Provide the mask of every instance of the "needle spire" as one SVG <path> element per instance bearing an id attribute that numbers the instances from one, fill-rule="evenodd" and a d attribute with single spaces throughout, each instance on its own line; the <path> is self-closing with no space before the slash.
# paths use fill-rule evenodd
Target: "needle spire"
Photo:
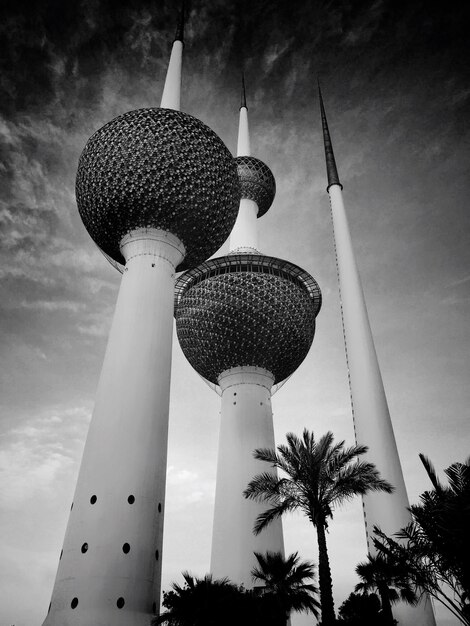
<path id="1" fill-rule="evenodd" d="M 328 184 L 327 190 L 333 185 L 339 185 L 342 189 L 342 185 L 340 182 L 335 159 L 330 135 L 323 101 L 320 83 L 319 79 L 317 79 L 318 83 L 319 96 L 322 124 L 327 172 Z"/>
<path id="2" fill-rule="evenodd" d="M 237 156 L 250 156 L 250 141 L 248 121 L 248 113 L 246 103 L 246 94 L 244 74 L 242 72 L 242 78 L 241 101 L 239 119 L 239 126 L 237 150 Z"/>
<path id="3" fill-rule="evenodd" d="M 184 0 L 182 0 L 181 7 L 179 14 L 179 18 L 176 29 L 174 41 L 181 41 L 184 45 L 184 36 L 185 14 L 185 4 Z"/>
<path id="4" fill-rule="evenodd" d="M 163 108 L 180 110 L 181 88 L 182 58 L 184 43 L 184 29 L 185 11 L 184 0 L 181 5 L 175 36 L 173 43 L 165 81 L 160 107 Z"/>
<path id="5" fill-rule="evenodd" d="M 247 108 L 246 99 L 245 81 L 244 77 L 244 73 L 242 71 L 242 84 L 241 97 L 241 101 L 240 108 Z"/>

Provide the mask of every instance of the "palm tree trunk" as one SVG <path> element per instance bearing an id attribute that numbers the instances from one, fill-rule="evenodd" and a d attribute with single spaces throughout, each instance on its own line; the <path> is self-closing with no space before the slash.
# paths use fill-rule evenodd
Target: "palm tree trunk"
<path id="1" fill-rule="evenodd" d="M 385 619 L 385 623 L 389 626 L 394 626 L 395 622 L 393 615 L 391 604 L 389 596 L 388 587 L 382 584 L 378 584 L 377 587 L 381 600 L 382 613 Z"/>
<path id="2" fill-rule="evenodd" d="M 319 579 L 320 597 L 322 621 L 322 626 L 334 626 L 336 621 L 334 609 L 334 604 L 332 590 L 332 581 L 326 542 L 325 526 L 320 522 L 317 525 L 317 535 L 319 554 Z"/>

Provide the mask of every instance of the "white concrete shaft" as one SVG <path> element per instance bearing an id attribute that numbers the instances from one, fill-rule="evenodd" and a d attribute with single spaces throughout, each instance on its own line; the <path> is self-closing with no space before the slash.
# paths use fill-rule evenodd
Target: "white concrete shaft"
<path id="1" fill-rule="evenodd" d="M 239 113 L 239 126 L 238 133 L 237 152 L 237 156 L 251 156 L 250 142 L 249 129 L 248 116 L 248 112 L 246 107 L 241 107 Z"/>
<path id="2" fill-rule="evenodd" d="M 242 198 L 240 202 L 240 207 L 236 222 L 230 235 L 229 248 L 230 252 L 251 253 L 259 253 L 258 246 L 257 218 L 258 212 L 258 207 L 256 203 L 250 199 Z M 239 122 L 237 152 L 237 156 L 251 156 L 250 143 L 247 107 L 240 107 Z"/>
<path id="3" fill-rule="evenodd" d="M 123 239 L 121 248 L 126 261 L 96 397 L 96 402 L 85 447 L 49 612 L 44 626 L 148 626 L 152 614 L 159 605 L 166 468 L 175 267 L 184 257 L 184 246 L 174 235 L 154 229 L 141 229 L 132 232 Z M 122 609 L 117 606 L 119 597 L 126 601 Z M 75 597 L 79 601 L 75 609 L 70 606 Z"/>
<path id="4" fill-rule="evenodd" d="M 211 572 L 215 578 L 227 577 L 231 580 L 248 588 L 254 586 L 250 571 L 257 564 L 253 552 L 284 552 L 281 519 L 275 521 L 257 536 L 253 535 L 253 527 L 257 516 L 267 508 L 268 504 L 260 504 L 244 498 L 243 492 L 252 478 L 257 474 L 273 470 L 264 462 L 254 459 L 253 452 L 256 448 L 275 448 L 271 399 L 271 389 L 274 378 L 267 370 L 255 367 L 236 367 L 222 373 L 218 381 L 222 391 L 221 420 L 219 440 L 218 460 L 211 561 Z"/>
<path id="5" fill-rule="evenodd" d="M 258 235 L 257 222 L 258 206 L 252 199 L 241 198 L 238 216 L 230 235 L 229 248 L 231 252 L 236 252 L 259 253 L 258 246 Z"/>
<path id="6" fill-rule="evenodd" d="M 181 76 L 182 72 L 182 64 L 183 42 L 176 40 L 173 44 L 165 82 L 160 106 L 163 108 L 168 108 L 180 111 Z"/>
<path id="7" fill-rule="evenodd" d="M 409 523 L 408 500 L 399 457 L 370 325 L 362 287 L 354 255 L 347 218 L 344 206 L 341 185 L 331 185 L 329 191 L 333 221 L 342 312 L 353 412 L 355 434 L 357 443 L 367 445 L 369 449 L 366 455 L 367 460 L 374 463 L 384 478 L 395 486 L 394 494 L 372 493 L 363 498 L 364 513 L 368 548 L 369 552 L 376 553 L 372 542 L 374 525 L 378 526 L 385 532 L 390 535 Z M 416 608 L 403 605 L 393 609 L 402 626 L 430 626 L 435 623 L 429 601 L 429 611 L 423 603 Z"/>

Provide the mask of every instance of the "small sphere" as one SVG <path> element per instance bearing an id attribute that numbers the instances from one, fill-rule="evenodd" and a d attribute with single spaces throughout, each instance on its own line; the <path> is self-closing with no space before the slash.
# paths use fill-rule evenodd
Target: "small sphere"
<path id="1" fill-rule="evenodd" d="M 269 167 L 260 160 L 250 156 L 240 156 L 235 159 L 237 166 L 241 189 L 241 197 L 252 200 L 258 204 L 258 218 L 266 213 L 270 207 L 274 199 L 276 191 L 276 186 L 274 177 Z"/>
<path id="2" fill-rule="evenodd" d="M 122 237 L 136 228 L 156 228 L 166 230 L 177 236 L 185 244 L 186 256 L 177 271 L 196 266 L 214 253 L 228 237 L 238 214 L 240 192 L 235 161 L 223 142 L 209 127 L 188 114 L 170 109 L 151 108 L 131 111 L 115 118 L 94 133 L 85 146 L 79 161 L 76 184 L 76 195 L 79 212 L 87 230 L 102 251 L 117 263 L 125 263 L 118 246 Z"/>
<path id="3" fill-rule="evenodd" d="M 177 333 L 181 347 L 187 359 L 197 372 L 211 382 L 217 384 L 219 374 L 228 369 L 241 366 L 256 366 L 271 371 L 277 384 L 294 372 L 306 356 L 313 340 L 315 331 L 315 318 L 321 306 L 321 294 L 318 285 L 310 275 L 291 263 L 270 257 L 244 254 L 212 259 L 181 276 L 177 281 L 175 315 Z"/>

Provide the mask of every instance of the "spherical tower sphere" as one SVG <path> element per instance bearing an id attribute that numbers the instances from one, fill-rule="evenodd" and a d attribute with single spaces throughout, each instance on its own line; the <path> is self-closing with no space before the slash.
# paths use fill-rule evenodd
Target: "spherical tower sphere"
<path id="1" fill-rule="evenodd" d="M 115 118 L 92 135 L 80 156 L 76 182 L 76 198 L 82 220 L 92 238 L 105 254 L 118 263 L 124 263 L 119 246 L 122 237 L 136 228 L 156 228 L 171 232 L 182 241 L 186 249 L 186 256 L 177 271 L 196 266 L 214 253 L 226 239 L 236 219 L 240 196 L 236 162 L 223 142 L 209 127 L 190 115 L 173 109 L 150 108 L 131 111 Z"/>
<path id="2" fill-rule="evenodd" d="M 275 383 L 281 382 L 295 371 L 307 354 L 313 340 L 315 331 L 315 318 L 321 306 L 321 294 L 317 283 L 311 276 L 298 267 L 286 261 L 265 256 L 241 254 L 210 260 L 199 267 L 184 274 L 177 280 L 175 313 L 177 333 L 181 347 L 187 359 L 197 372 L 211 382 L 217 384 L 218 378 L 223 371 L 240 366 L 254 366 L 266 369 L 274 375 Z"/>
<path id="3" fill-rule="evenodd" d="M 249 156 L 240 156 L 235 158 L 241 189 L 241 197 L 252 200 L 258 205 L 258 217 L 260 217 L 268 211 L 274 199 L 276 191 L 276 186 L 274 177 L 269 167 L 259 159 Z"/>

